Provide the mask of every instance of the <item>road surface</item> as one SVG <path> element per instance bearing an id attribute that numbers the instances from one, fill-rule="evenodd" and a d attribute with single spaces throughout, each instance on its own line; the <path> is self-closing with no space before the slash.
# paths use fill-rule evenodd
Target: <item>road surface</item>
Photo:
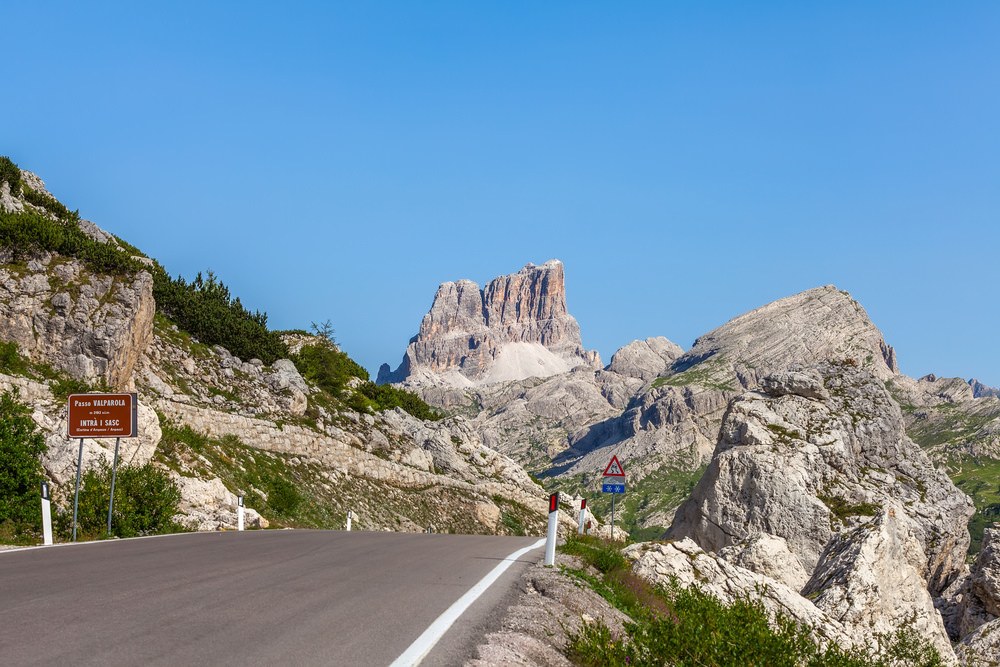
<path id="1" fill-rule="evenodd" d="M 537 542 L 537 538 L 317 531 L 249 531 L 189 534 L 134 540 L 123 540 L 0 553 L 0 664 L 174 665 L 388 665 L 398 658 L 443 612 L 513 552 Z M 541 549 L 523 555 L 449 631 L 422 664 L 460 664 L 500 612 L 497 604 L 510 597 L 519 572 L 540 559 Z"/>

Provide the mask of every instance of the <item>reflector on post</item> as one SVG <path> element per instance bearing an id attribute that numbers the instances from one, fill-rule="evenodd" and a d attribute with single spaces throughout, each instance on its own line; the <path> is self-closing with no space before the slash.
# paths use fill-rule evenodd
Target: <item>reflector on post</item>
<path id="1" fill-rule="evenodd" d="M 557 492 L 550 495 L 549 502 L 548 527 L 547 533 L 544 565 L 549 566 L 554 565 L 555 549 L 557 536 L 558 522 L 558 507 L 559 493 Z"/>

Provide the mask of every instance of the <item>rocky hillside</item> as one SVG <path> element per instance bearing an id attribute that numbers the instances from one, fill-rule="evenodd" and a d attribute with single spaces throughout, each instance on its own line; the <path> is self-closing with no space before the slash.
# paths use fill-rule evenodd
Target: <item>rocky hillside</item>
<path id="1" fill-rule="evenodd" d="M 252 524 L 342 528 L 348 511 L 356 512 L 356 529 L 532 534 L 544 531 L 546 496 L 517 463 L 487 446 L 478 431 L 461 416 L 433 422 L 419 419 L 401 409 L 373 410 L 364 395 L 367 377 L 350 377 L 342 390 L 305 379 L 292 359 L 241 359 L 220 345 L 206 346 L 158 310 L 153 287 L 156 266 L 128 244 L 71 213 L 50 194 L 36 175 L 20 170 L 20 183 L 0 182 L 0 211 L 4 242 L 0 248 L 0 337 L 9 362 L 0 373 L 0 391 L 16 390 L 46 437 L 45 473 L 55 484 L 56 499 L 64 504 L 76 469 L 76 442 L 66 440 L 65 393 L 70 390 L 108 389 L 138 391 L 140 438 L 123 442 L 123 460 L 135 464 L 150 463 L 168 471 L 182 491 L 180 522 L 201 530 L 234 527 L 236 494 L 246 494 Z M 543 341 L 563 353 L 572 349 L 573 320 L 557 323 L 558 309 L 546 301 L 559 271 L 549 266 L 543 286 L 523 288 L 539 298 L 531 323 L 504 312 L 498 299 L 490 297 L 506 336 Z M 296 334 L 286 337 L 287 354 L 302 362 L 306 347 L 320 360 L 333 355 L 349 368 L 359 368 L 323 337 Z M 84 466 L 90 468 L 110 459 L 113 441 L 85 440 Z M 36 226 L 49 220 L 57 238 L 66 230 L 84 230 L 89 242 L 41 239 Z M 225 291 L 211 276 L 206 289 Z M 101 271 L 108 262 L 122 270 Z"/>
<path id="2" fill-rule="evenodd" d="M 535 376 L 508 380 L 481 376 L 474 382 L 455 382 L 455 364 L 441 368 L 425 364 L 419 373 L 411 373 L 401 385 L 418 391 L 426 400 L 454 414 L 467 415 L 488 445 L 514 458 L 554 488 L 594 494 L 593 507 L 605 511 L 608 500 L 596 493 L 600 473 L 613 453 L 626 462 L 630 488 L 620 514 L 634 536 L 654 536 L 670 525 L 674 511 L 689 493 L 711 459 L 729 402 L 747 390 L 759 389 L 763 378 L 794 366 L 811 367 L 830 361 L 850 362 L 884 384 L 902 410 L 907 433 L 977 501 L 972 550 L 977 549 L 982 530 L 995 508 L 1000 513 L 1000 498 L 985 478 L 1000 455 L 996 446 L 1000 425 L 1000 400 L 991 397 L 988 388 L 972 381 L 925 378 L 915 381 L 899 373 L 895 352 L 858 302 L 843 291 L 829 285 L 787 297 L 744 314 L 699 338 L 687 352 L 664 337 L 632 342 L 615 353 L 607 367 L 595 370 L 583 363 L 563 373 L 538 372 Z M 453 314 L 459 299 L 449 297 L 460 283 L 444 283 L 415 340 L 431 340 L 445 329 L 433 323 L 458 321 Z"/>

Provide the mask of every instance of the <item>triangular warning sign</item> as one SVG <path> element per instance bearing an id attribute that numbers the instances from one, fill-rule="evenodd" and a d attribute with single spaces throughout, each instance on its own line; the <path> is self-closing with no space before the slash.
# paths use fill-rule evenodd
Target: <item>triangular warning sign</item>
<path id="1" fill-rule="evenodd" d="M 614 455 L 605 470 L 603 474 L 604 477 L 626 477 L 623 468 L 616 455 Z"/>

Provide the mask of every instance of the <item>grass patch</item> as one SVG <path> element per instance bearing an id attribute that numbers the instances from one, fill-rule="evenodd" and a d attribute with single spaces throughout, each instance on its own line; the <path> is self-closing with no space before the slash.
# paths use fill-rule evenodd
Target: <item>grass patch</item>
<path id="1" fill-rule="evenodd" d="M 915 419 L 907 428 L 907 435 L 924 449 L 940 446 L 958 446 L 978 438 L 986 426 L 1000 418 L 1000 411 L 974 412 L 965 412 L 959 404 L 943 403 L 932 409 L 927 417 Z"/>
<path id="2" fill-rule="evenodd" d="M 531 534 L 531 530 L 537 522 L 538 513 L 521 503 L 501 495 L 493 495 L 492 500 L 501 510 L 500 522 L 506 535 L 523 536 Z"/>
<path id="3" fill-rule="evenodd" d="M 236 495 L 243 493 L 247 506 L 253 507 L 276 526 L 311 528 L 327 528 L 342 527 L 343 517 L 315 500 L 314 495 L 300 491 L 316 485 L 307 467 L 293 465 L 287 460 L 293 457 L 251 448 L 235 437 L 209 438 L 185 426 L 181 427 L 161 419 L 163 435 L 155 456 L 159 462 L 182 474 L 193 469 L 202 475 L 219 477 L 227 488 Z"/>
<path id="4" fill-rule="evenodd" d="M 975 460 L 967 458 L 959 462 L 957 470 L 951 477 L 956 486 L 972 498 L 976 511 L 969 523 L 971 540 L 969 554 L 977 554 L 981 548 L 984 529 L 994 522 L 1000 521 L 1000 460 L 988 459 Z"/>
<path id="5" fill-rule="evenodd" d="M 853 504 L 838 496 L 834 496 L 825 494 L 818 494 L 817 498 L 826 505 L 833 515 L 843 523 L 850 517 L 855 516 L 875 516 L 880 510 L 880 506 L 873 503 L 861 503 Z"/>
<path id="6" fill-rule="evenodd" d="M 665 386 L 682 387 L 692 385 L 696 385 L 715 390 L 730 392 L 736 391 L 730 380 L 731 373 L 725 364 L 723 357 L 714 356 L 678 373 L 657 378 L 652 384 L 653 389 Z"/>

